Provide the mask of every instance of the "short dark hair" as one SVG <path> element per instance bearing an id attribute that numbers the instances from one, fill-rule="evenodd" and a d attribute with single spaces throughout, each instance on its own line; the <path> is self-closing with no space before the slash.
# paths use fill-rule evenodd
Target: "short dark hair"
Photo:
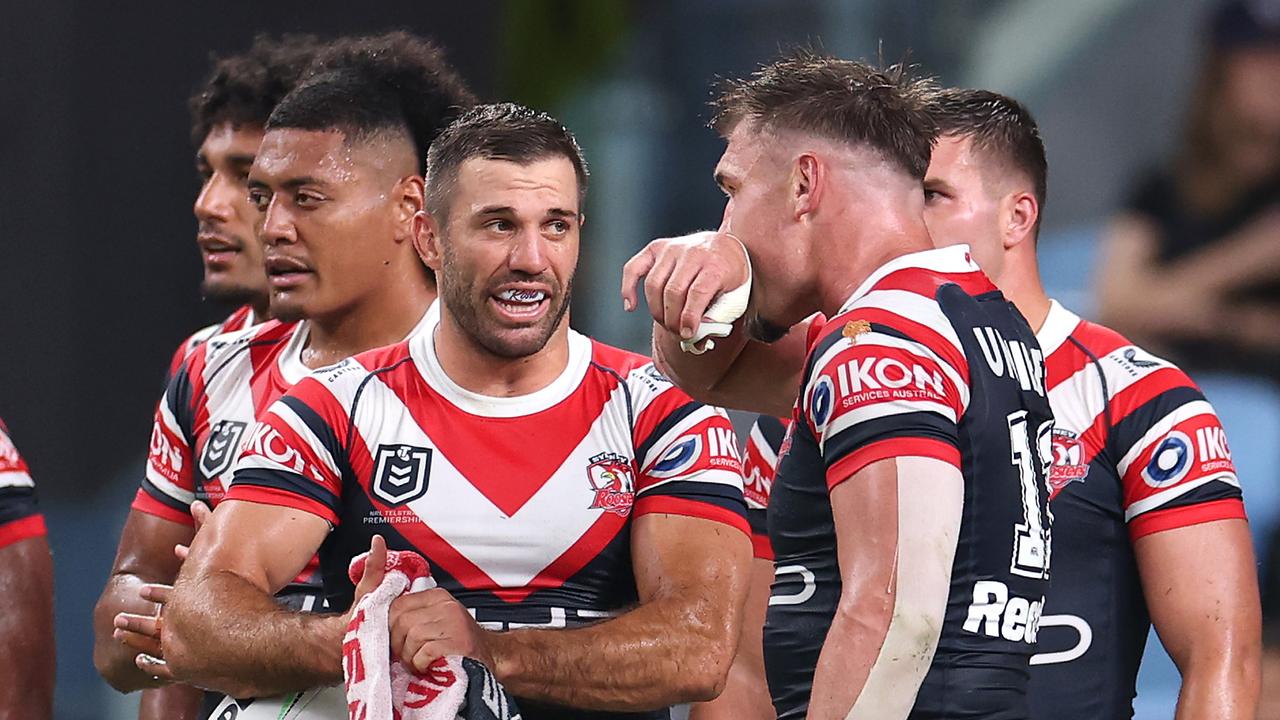
<path id="1" fill-rule="evenodd" d="M 396 31 L 379 35 L 339 39 L 329 44 L 320 52 L 302 80 L 276 107 L 267 121 L 266 128 L 296 128 L 308 130 L 338 129 L 348 134 L 352 140 L 367 138 L 382 132 L 393 131 L 406 133 L 414 145 L 419 172 L 425 172 L 425 159 L 427 148 L 443 128 L 464 109 L 474 104 L 475 99 L 456 72 L 445 62 L 442 52 L 432 43 L 407 32 Z"/>
<path id="2" fill-rule="evenodd" d="M 723 82 L 719 96 L 712 102 L 715 113 L 711 125 L 726 137 L 741 120 L 752 120 L 765 130 L 798 130 L 830 139 L 869 146 L 919 180 L 924 178 L 937 132 L 929 100 L 936 88 L 931 78 L 912 76 L 912 66 L 898 64 L 882 69 L 867 63 L 820 55 L 808 50 L 797 50 L 758 70 L 748 78 Z"/>
<path id="3" fill-rule="evenodd" d="M 560 121 L 545 113 L 512 103 L 478 105 L 461 116 L 442 132 L 429 149 L 427 161 L 427 208 L 442 221 L 446 218 L 446 196 L 456 180 L 458 168 L 467 160 L 475 157 L 510 161 L 525 164 L 551 157 L 564 157 L 572 163 L 578 184 L 580 211 L 586 195 L 589 173 L 585 159 L 575 137 Z"/>
<path id="4" fill-rule="evenodd" d="M 256 36 L 250 48 L 242 53 L 220 57 L 211 55 L 212 70 L 188 101 L 192 122 L 191 136 L 194 144 L 199 146 L 214 126 L 230 121 L 233 127 L 252 126 L 262 127 L 277 104 L 295 85 L 313 59 L 320 45 L 314 35 L 286 34 L 277 40 L 265 35 Z"/>
<path id="5" fill-rule="evenodd" d="M 938 91 L 936 102 L 936 114 L 940 135 L 951 135 L 969 138 L 973 147 L 991 155 L 1011 169 L 1023 172 L 1032 183 L 1038 204 L 1042 213 L 1047 193 L 1047 161 L 1044 147 L 1037 123 L 1029 110 L 1015 99 L 986 90 L 952 88 Z"/>

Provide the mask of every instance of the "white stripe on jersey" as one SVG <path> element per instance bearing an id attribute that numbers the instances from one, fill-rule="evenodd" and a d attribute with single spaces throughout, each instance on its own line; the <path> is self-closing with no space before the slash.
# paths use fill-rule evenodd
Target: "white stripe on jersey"
<path id="1" fill-rule="evenodd" d="M 189 505 L 195 501 L 195 493 L 175 484 L 163 475 L 153 469 L 152 464 L 148 461 L 145 474 L 146 478 L 159 490 L 169 497 L 185 505 Z"/>
<path id="2" fill-rule="evenodd" d="M 1239 481 L 1232 471 L 1200 478 L 1177 485 L 1135 502 L 1125 510 L 1125 522 L 1149 510 L 1155 509 L 1197 488 L 1214 481 L 1220 481 L 1239 488 Z"/>
<path id="3" fill-rule="evenodd" d="M 952 345 L 955 352 L 961 356 L 965 355 L 963 347 L 951 323 L 935 300 L 911 291 L 889 289 L 887 290 L 873 290 L 852 304 L 849 312 L 855 312 L 860 308 L 878 308 L 901 316 L 906 319 L 925 326 L 939 334 Z"/>
<path id="4" fill-rule="evenodd" d="M 754 446 L 761 459 L 768 468 L 772 468 L 776 474 L 778 459 L 774 449 L 761 430 L 759 421 L 752 424 L 749 435 L 748 446 Z M 743 452 L 743 460 L 745 464 L 747 457 L 747 453 Z"/>
<path id="5" fill-rule="evenodd" d="M 1145 450 L 1168 434 L 1176 425 L 1186 420 L 1202 415 L 1215 415 L 1213 408 L 1207 401 L 1196 400 L 1185 403 L 1172 411 L 1156 422 L 1152 423 L 1146 433 L 1134 444 L 1117 464 L 1117 469 L 1121 477 L 1127 475 L 1129 468 Z"/>
<path id="6" fill-rule="evenodd" d="M 325 469 L 333 473 L 334 478 L 341 476 L 336 463 L 329 450 L 315 435 L 307 424 L 297 414 L 292 407 L 282 402 L 275 402 L 268 411 L 278 417 L 294 431 L 309 447 L 315 458 L 324 463 Z"/>
<path id="7" fill-rule="evenodd" d="M 1128 388 L 1142 381 L 1155 372 L 1175 366 L 1147 353 L 1134 345 L 1125 345 L 1099 358 L 1097 363 L 1089 361 L 1080 369 L 1051 388 L 1048 397 L 1060 426 L 1068 427 L 1078 432 L 1088 428 L 1104 410 L 1107 399 L 1103 394 L 1103 385 L 1100 381 L 1099 372 L 1104 380 L 1106 391 L 1112 399 Z M 1141 353 L 1144 361 L 1157 363 L 1151 367 L 1141 368 L 1122 360 L 1124 352 L 1130 350 Z"/>
<path id="8" fill-rule="evenodd" d="M 953 422 L 957 422 L 955 411 L 949 405 L 925 400 L 893 400 L 889 401 L 877 401 L 844 413 L 831 420 L 819 440 L 819 451 L 825 455 L 825 443 L 827 439 L 836 437 L 839 433 L 861 423 L 885 417 L 923 411 L 938 414 Z"/>
<path id="9" fill-rule="evenodd" d="M 0 488 L 25 487 L 34 487 L 34 481 L 27 472 L 19 471 L 0 471 Z"/>

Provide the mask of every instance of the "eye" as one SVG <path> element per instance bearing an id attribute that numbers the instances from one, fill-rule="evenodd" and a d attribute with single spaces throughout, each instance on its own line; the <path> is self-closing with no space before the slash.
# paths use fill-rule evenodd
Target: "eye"
<path id="1" fill-rule="evenodd" d="M 932 189 L 925 189 L 924 192 L 926 203 L 931 203 L 946 197 L 944 194 L 939 191 Z"/>
<path id="2" fill-rule="evenodd" d="M 271 199 L 271 194 L 260 188 L 251 188 L 248 193 L 248 197 L 249 201 L 258 211 L 262 212 L 266 211 Z"/>
<path id="3" fill-rule="evenodd" d="M 562 235 L 566 234 L 570 231 L 571 227 L 569 222 L 565 220 L 554 220 L 547 224 L 547 226 L 554 235 Z"/>
<path id="4" fill-rule="evenodd" d="M 313 209 L 324 201 L 323 197 L 313 193 L 305 192 L 298 192 L 295 197 L 295 204 L 302 208 L 311 208 Z"/>
<path id="5" fill-rule="evenodd" d="M 495 219 L 486 224 L 485 227 L 494 231 L 501 233 L 506 233 L 511 232 L 515 229 L 515 225 L 511 221 L 504 219 Z"/>

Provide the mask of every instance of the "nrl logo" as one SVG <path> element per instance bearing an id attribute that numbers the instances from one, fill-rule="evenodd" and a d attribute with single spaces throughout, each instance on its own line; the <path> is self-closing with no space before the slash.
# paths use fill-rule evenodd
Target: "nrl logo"
<path id="1" fill-rule="evenodd" d="M 590 458 L 590 463 L 587 470 L 590 485 L 595 492 L 593 501 L 589 508 L 600 509 L 625 517 L 629 514 L 634 501 L 635 494 L 631 463 L 626 457 L 613 453 L 601 453 Z"/>
<path id="2" fill-rule="evenodd" d="M 402 444 L 379 445 L 375 457 L 376 466 L 371 489 L 376 497 L 392 507 L 404 504 L 422 497 L 427 489 L 432 453 L 432 449 Z"/>
<path id="3" fill-rule="evenodd" d="M 204 478 L 216 478 L 230 468 L 238 453 L 241 439 L 247 426 L 247 422 L 227 420 L 221 420 L 215 424 L 202 453 L 199 464 L 199 468 Z"/>

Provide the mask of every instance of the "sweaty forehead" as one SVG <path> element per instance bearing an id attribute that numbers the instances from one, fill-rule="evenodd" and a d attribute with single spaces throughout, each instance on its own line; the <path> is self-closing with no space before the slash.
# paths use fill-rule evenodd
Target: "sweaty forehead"
<path id="1" fill-rule="evenodd" d="M 339 130 L 307 130 L 292 128 L 279 128 L 268 131 L 264 136 L 251 173 L 255 179 L 283 181 L 303 176 L 324 182 L 347 182 L 361 177 L 391 172 L 398 177 L 416 173 L 413 145 L 407 138 L 389 135 L 349 142 L 346 133 Z"/>
<path id="2" fill-rule="evenodd" d="M 579 212 L 578 183 L 573 164 L 565 157 L 549 157 L 526 163 L 484 158 L 471 158 L 463 162 L 458 171 L 454 205 L 471 213 L 479 213 L 487 208 L 500 207 L 535 213 L 543 213 L 552 210 Z"/>

